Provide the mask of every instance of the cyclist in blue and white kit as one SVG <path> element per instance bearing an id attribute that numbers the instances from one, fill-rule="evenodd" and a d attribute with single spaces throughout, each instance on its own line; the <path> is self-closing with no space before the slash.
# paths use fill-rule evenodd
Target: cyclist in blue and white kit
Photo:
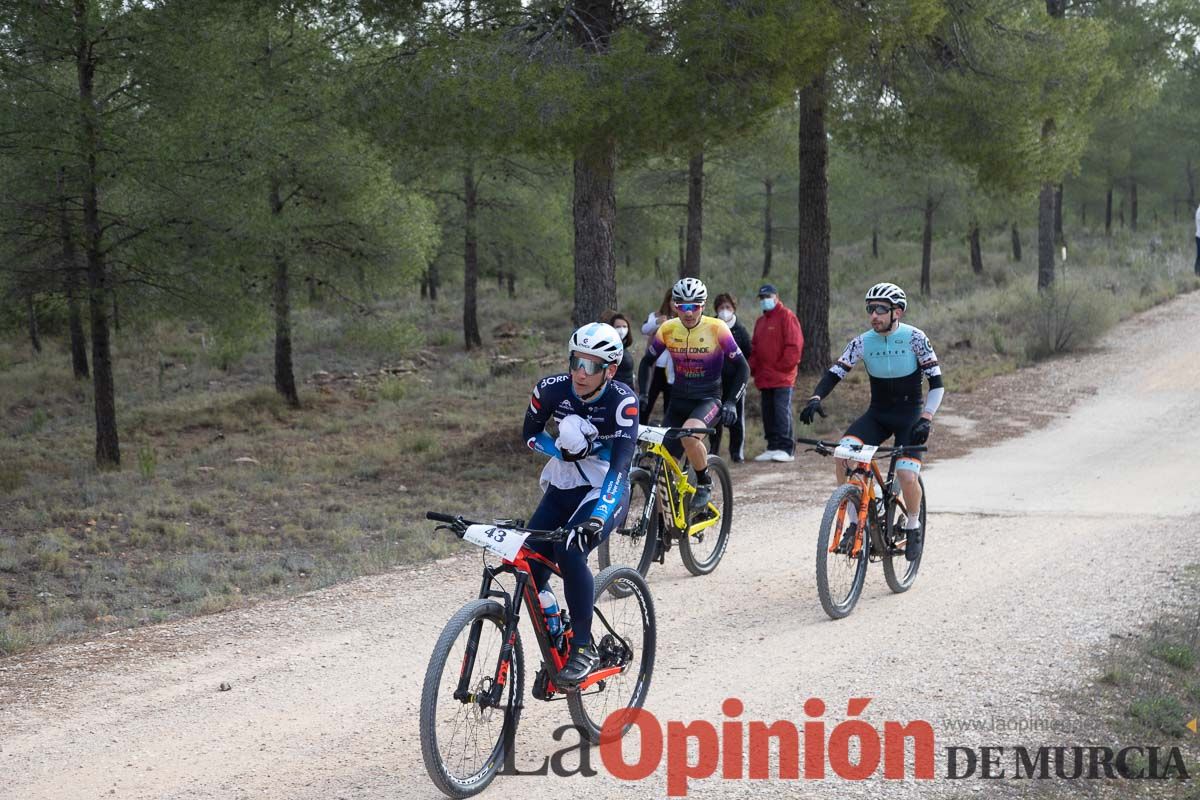
<path id="1" fill-rule="evenodd" d="M 926 334 L 919 329 L 899 322 L 908 308 L 904 290 L 892 283 L 878 283 L 866 293 L 865 299 L 872 329 L 854 338 L 847 346 L 835 364 L 824 374 L 799 417 L 804 424 L 812 424 L 815 412 L 825 416 L 820 403 L 859 361 L 863 362 L 870 378 L 871 398 L 869 409 L 846 430 L 841 442 L 880 445 L 894 434 L 896 446 L 926 444 L 931 428 L 931 422 L 944 396 L 943 380 L 937 357 Z M 895 466 L 907 509 L 920 509 L 922 491 L 918 478 L 921 460 L 912 454 L 898 458 Z M 923 534 L 918 513 L 906 515 L 901 527 L 906 531 L 906 558 L 913 561 L 919 557 L 923 548 Z M 846 460 L 837 459 L 836 474 L 839 482 L 845 479 Z M 922 376 L 928 380 L 930 390 L 927 398 L 922 397 Z"/>
<path id="2" fill-rule="evenodd" d="M 559 565 L 574 632 L 572 653 L 557 680 L 565 686 L 577 684 L 595 668 L 599 656 L 591 638 L 595 581 L 587 562 L 588 554 L 625 518 L 629 501 L 629 471 L 636 448 L 639 414 L 638 398 L 634 390 L 613 378 L 624 351 L 621 338 L 612 326 L 594 322 L 576 330 L 569 342 L 569 372 L 544 377 L 535 387 L 525 416 L 523 436 L 530 449 L 552 457 L 543 470 L 539 481 L 545 494 L 527 525 L 539 530 L 570 528 L 566 542 L 530 545 L 532 549 Z M 546 587 L 551 569 L 533 562 L 533 576 L 539 589 Z M 557 422 L 557 438 L 551 437 L 544 428 L 552 418 Z"/>

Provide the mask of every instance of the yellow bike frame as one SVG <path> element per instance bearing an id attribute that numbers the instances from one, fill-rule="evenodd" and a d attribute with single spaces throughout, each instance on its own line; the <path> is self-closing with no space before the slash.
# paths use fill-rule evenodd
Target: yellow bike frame
<path id="1" fill-rule="evenodd" d="M 668 506 L 673 528 L 678 531 L 685 531 L 687 535 L 694 535 L 721 521 L 721 512 L 710 502 L 707 508 L 712 512 L 713 516 L 687 526 L 686 503 L 697 490 L 691 485 L 680 465 L 662 443 L 640 442 L 642 451 L 659 459 L 667 469 L 667 480 L 662 483 L 667 497 L 659 496 L 659 511 L 666 512 L 664 505 Z"/>

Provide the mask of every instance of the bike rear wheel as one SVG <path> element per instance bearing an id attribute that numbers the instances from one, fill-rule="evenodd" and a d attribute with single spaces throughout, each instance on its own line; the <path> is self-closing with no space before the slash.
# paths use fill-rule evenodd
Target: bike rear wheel
<path id="1" fill-rule="evenodd" d="M 887 584 L 894 593 L 906 592 L 912 585 L 917 575 L 921 561 L 921 557 L 909 562 L 902 552 L 897 554 L 887 554 L 883 559 L 883 570 Z M 888 519 L 892 528 L 892 542 L 897 543 L 903 540 L 903 531 L 898 528 L 903 514 L 898 498 L 894 497 L 887 507 Z M 926 506 L 923 481 L 918 477 L 922 490 L 922 497 L 919 511 L 920 525 L 924 529 L 926 518 Z"/>
<path id="2" fill-rule="evenodd" d="M 597 553 L 600 570 L 616 565 L 631 566 L 645 577 L 656 554 L 661 520 L 651 493 L 653 488 L 650 475 L 645 470 L 637 469 L 630 473 L 630 504 L 624 523 L 613 530 L 597 548 Z"/>
<path id="3" fill-rule="evenodd" d="M 857 556 L 852 555 L 854 536 L 850 529 L 852 522 L 856 525 L 862 490 L 855 484 L 844 484 L 836 489 L 827 503 L 818 534 L 816 561 L 816 574 L 818 594 L 823 609 L 833 619 L 840 619 L 848 615 L 856 605 L 864 584 L 870 549 L 870 541 L 865 531 L 862 536 L 862 543 Z M 830 552 L 831 542 L 836 552 Z"/>
<path id="4" fill-rule="evenodd" d="M 478 697 L 494 685 L 505 623 L 504 606 L 493 600 L 477 599 L 463 607 L 450 619 L 436 642 L 426 673 L 422 690 L 419 726 L 423 759 L 427 772 L 437 788 L 449 797 L 464 798 L 477 794 L 488 786 L 505 762 L 507 743 L 511 741 L 519 720 L 521 694 L 523 690 L 524 666 L 519 631 L 516 637 L 501 704 L 496 707 L 484 707 Z M 467 662 L 468 643 L 474 635 L 477 643 L 473 666 L 467 682 L 468 697 L 460 699 L 453 697 Z"/>
<path id="5" fill-rule="evenodd" d="M 721 518 L 717 523 L 695 534 L 680 534 L 679 540 L 681 558 L 688 571 L 697 576 L 709 574 L 717 567 L 727 548 L 733 516 L 733 494 L 731 477 L 727 466 L 721 458 L 712 455 L 708 456 L 708 472 L 712 479 L 712 496 L 711 505 L 716 508 Z M 689 524 L 695 524 L 697 518 L 703 519 L 704 515 L 713 513 L 710 508 L 705 511 L 688 514 Z"/>
<path id="6" fill-rule="evenodd" d="M 572 720 L 585 739 L 594 744 L 599 742 L 602 726 L 610 714 L 619 710 L 641 708 L 645 701 L 652 675 L 656 649 L 656 630 L 654 604 L 644 577 L 629 566 L 608 567 L 597 576 L 595 586 L 595 617 L 591 633 L 601 656 L 597 671 L 621 665 L 622 671 L 583 690 L 573 689 L 566 694 Z M 621 731 L 622 736 L 629 726 L 625 725 Z"/>

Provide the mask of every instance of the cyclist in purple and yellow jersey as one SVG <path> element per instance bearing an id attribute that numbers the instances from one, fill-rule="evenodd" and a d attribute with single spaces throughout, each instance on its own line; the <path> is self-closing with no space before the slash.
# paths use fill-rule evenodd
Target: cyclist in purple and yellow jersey
<path id="1" fill-rule="evenodd" d="M 662 324 L 648 345 L 648 355 L 655 357 L 664 352 L 669 353 L 674 367 L 675 381 L 663 425 L 669 427 L 709 428 L 717 422 L 729 427 L 737 419 L 739 399 L 743 396 L 749 376 L 748 364 L 726 323 L 720 319 L 703 316 L 708 291 L 700 279 L 688 277 L 679 280 L 672 289 L 672 305 L 678 316 Z M 708 457 L 703 437 L 690 436 L 670 443 L 668 449 L 678 458 L 680 444 L 696 474 L 697 490 L 691 501 L 691 511 L 703 510 L 711 500 L 712 488 L 707 466 Z M 644 360 L 640 385 L 648 386 L 649 374 Z M 721 380 L 727 364 L 733 368 Z"/>

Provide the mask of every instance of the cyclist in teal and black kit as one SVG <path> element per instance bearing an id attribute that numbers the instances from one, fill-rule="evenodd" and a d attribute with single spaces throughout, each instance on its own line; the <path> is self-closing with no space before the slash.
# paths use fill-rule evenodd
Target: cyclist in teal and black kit
<path id="1" fill-rule="evenodd" d="M 799 417 L 804 424 L 811 424 L 816 413 L 824 414 L 820 403 L 860 360 L 864 362 L 870 379 L 871 399 L 868 410 L 846 430 L 841 442 L 879 445 L 893 435 L 897 446 L 926 444 L 931 428 L 931 423 L 944 395 L 943 379 L 936 355 L 925 332 L 900 322 L 907 308 L 906 294 L 893 283 L 878 283 L 867 292 L 865 299 L 872 329 L 856 337 L 849 343 L 836 363 L 824 374 Z M 918 478 L 922 461 L 913 454 L 898 458 L 896 466 L 906 508 L 919 509 L 923 493 Z M 901 523 L 906 532 L 906 559 L 917 560 L 923 548 L 923 535 L 918 514 L 911 514 Z M 844 480 L 846 461 L 838 458 L 836 473 L 838 481 Z M 927 399 L 922 396 L 922 375 L 928 380 L 930 389 Z"/>

